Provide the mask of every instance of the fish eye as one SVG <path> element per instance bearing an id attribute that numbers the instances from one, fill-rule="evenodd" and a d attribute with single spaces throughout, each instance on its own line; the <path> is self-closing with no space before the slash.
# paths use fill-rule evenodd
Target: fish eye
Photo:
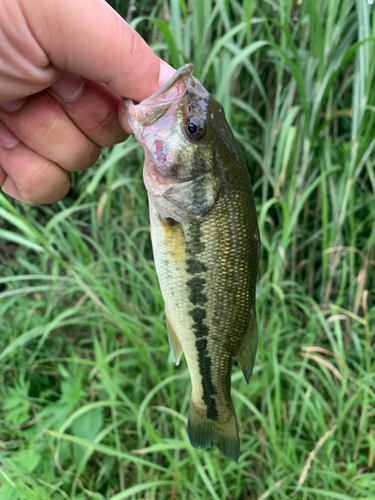
<path id="1" fill-rule="evenodd" d="M 185 130 L 189 138 L 193 139 L 198 140 L 202 138 L 205 132 L 205 130 L 201 123 L 199 119 L 192 117 L 187 120 L 185 124 Z"/>

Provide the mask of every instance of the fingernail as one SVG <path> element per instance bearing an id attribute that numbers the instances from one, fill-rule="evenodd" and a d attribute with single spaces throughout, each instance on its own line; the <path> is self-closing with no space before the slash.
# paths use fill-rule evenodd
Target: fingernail
<path id="1" fill-rule="evenodd" d="M 49 88 L 52 92 L 58 96 L 63 101 L 68 103 L 77 101 L 82 95 L 85 83 L 83 78 L 79 76 L 66 72 L 64 72 Z"/>
<path id="2" fill-rule="evenodd" d="M 170 66 L 166 63 L 164 61 L 160 60 L 160 64 L 159 79 L 158 84 L 162 87 L 167 83 L 176 71 Z"/>
<path id="3" fill-rule="evenodd" d="M 1 122 L 0 123 L 0 146 L 4 147 L 6 149 L 11 149 L 21 142 L 19 138 L 15 135 Z"/>
<path id="4" fill-rule="evenodd" d="M 15 100 L 3 102 L 0 103 L 0 107 L 7 112 L 13 112 L 17 110 L 24 104 L 26 99 L 25 98 L 21 98 Z"/>

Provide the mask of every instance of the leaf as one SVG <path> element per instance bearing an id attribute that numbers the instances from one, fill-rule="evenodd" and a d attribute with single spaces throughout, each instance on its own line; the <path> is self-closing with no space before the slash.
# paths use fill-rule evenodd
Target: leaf
<path id="1" fill-rule="evenodd" d="M 89 440 L 93 440 L 102 427 L 102 408 L 95 408 L 90 411 L 82 415 L 75 420 L 72 425 L 72 429 L 75 436 L 83 438 Z M 80 462 L 86 450 L 84 447 L 78 444 L 74 443 L 74 454 L 77 461 Z"/>
<path id="2" fill-rule="evenodd" d="M 102 415 L 103 413 L 102 408 L 95 408 L 90 411 L 82 415 L 75 420 L 72 425 L 72 428 L 74 435 L 90 440 L 94 439 L 97 434 L 100 430 L 102 426 L 103 417 Z"/>

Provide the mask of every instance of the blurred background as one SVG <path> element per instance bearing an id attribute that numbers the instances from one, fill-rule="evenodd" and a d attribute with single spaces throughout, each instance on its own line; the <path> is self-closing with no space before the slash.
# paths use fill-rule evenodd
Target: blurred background
<path id="1" fill-rule="evenodd" d="M 51 206 L 25 206 L 0 194 L 0 499 L 5 500 L 224 499 L 228 500 L 303 499 L 375 499 L 375 362 L 374 358 L 375 314 L 375 69 L 374 6 L 372 0 L 158 0 L 112 0 L 113 7 L 145 38 L 155 52 L 176 68 L 191 60 L 195 66 L 195 75 L 222 104 L 248 163 L 258 212 L 262 246 L 258 288 L 259 349 L 254 373 L 247 387 L 238 366 L 233 368 L 232 391 L 239 423 L 242 455 L 238 464 L 231 463 L 216 450 L 194 450 L 189 444 L 186 427 L 191 384 L 184 359 L 178 367 L 173 365 L 166 332 L 163 303 L 157 282 L 150 241 L 147 203 L 142 178 L 143 151 L 134 139 L 104 151 L 96 167 L 72 176 L 72 188 L 65 200 Z"/>

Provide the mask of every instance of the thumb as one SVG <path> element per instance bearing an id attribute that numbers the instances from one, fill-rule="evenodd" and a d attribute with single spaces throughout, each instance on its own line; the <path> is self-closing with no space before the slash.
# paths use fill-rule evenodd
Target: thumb
<path id="1" fill-rule="evenodd" d="M 175 72 L 172 68 L 161 62 L 142 38 L 103 0 L 39 0 L 31 2 L 27 0 L 19 0 L 29 27 L 38 44 L 54 67 L 71 72 L 92 80 L 104 83 L 118 94 L 140 101 L 157 91 L 170 77 Z"/>

